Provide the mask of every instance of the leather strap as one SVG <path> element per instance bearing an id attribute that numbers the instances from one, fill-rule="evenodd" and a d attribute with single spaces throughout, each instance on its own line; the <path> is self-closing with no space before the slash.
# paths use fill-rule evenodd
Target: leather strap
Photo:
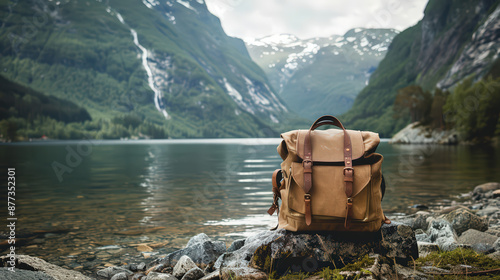
<path id="1" fill-rule="evenodd" d="M 283 177 L 281 169 L 277 169 L 273 172 L 272 179 L 272 183 L 273 199 L 273 203 L 267 212 L 268 212 L 269 215 L 273 215 L 275 211 L 278 211 L 278 215 L 279 214 L 279 210 L 278 199 L 281 198 L 280 191 L 281 186 L 281 182 Z"/>
<path id="2" fill-rule="evenodd" d="M 302 162 L 304 175 L 303 173 L 304 179 L 303 190 L 305 194 L 304 199 L 305 210 L 304 211 L 305 215 L 305 219 L 306 225 L 310 225 L 312 221 L 311 206 L 311 201 L 310 190 L 312 187 L 312 166 L 313 168 L 312 155 L 311 135 L 311 130 L 309 130 L 305 137 L 304 150 L 304 158 Z"/>
<path id="3" fill-rule="evenodd" d="M 345 186 L 345 193 L 347 197 L 346 208 L 345 226 L 347 229 L 349 225 L 348 220 L 352 213 L 352 198 L 354 170 L 352 166 L 352 147 L 350 137 L 341 122 L 335 117 L 327 115 L 319 118 L 315 121 L 305 136 L 304 145 L 304 157 L 302 162 L 304 170 L 304 183 L 303 188 L 305 195 L 305 214 L 306 224 L 310 225 L 312 219 L 311 208 L 311 200 L 310 191 L 312 187 L 312 168 L 313 164 L 312 157 L 311 132 L 322 125 L 333 125 L 342 129 L 344 133 L 344 164 L 345 166 L 343 171 Z"/>
<path id="4" fill-rule="evenodd" d="M 305 197 L 305 221 L 308 226 L 310 225 L 312 221 L 311 206 L 311 198 L 310 194 L 306 194 Z"/>

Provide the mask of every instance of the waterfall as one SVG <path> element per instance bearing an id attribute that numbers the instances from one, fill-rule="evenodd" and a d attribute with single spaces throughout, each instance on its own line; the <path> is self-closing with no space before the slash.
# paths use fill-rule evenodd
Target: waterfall
<path id="1" fill-rule="evenodd" d="M 168 119 L 170 118 L 168 114 L 164 108 L 164 105 L 161 97 L 161 93 L 156 87 L 154 83 L 154 79 L 152 71 L 148 64 L 147 60 L 148 56 L 148 50 L 139 43 L 137 33 L 134 29 L 130 29 L 133 39 L 134 44 L 142 51 L 142 62 L 143 66 L 145 69 L 148 77 L 148 81 L 149 87 L 153 90 L 154 94 L 154 99 L 155 105 L 158 111 L 159 111 Z"/>
<path id="2" fill-rule="evenodd" d="M 148 51 L 145 47 L 141 45 L 138 39 L 137 32 L 133 29 L 130 28 L 130 31 L 133 37 L 133 41 L 136 46 L 141 50 L 142 64 L 147 73 L 148 79 L 148 84 L 151 89 L 154 93 L 154 103 L 157 110 L 163 114 L 166 119 L 171 119 L 165 108 L 160 90 L 155 86 L 154 80 L 154 76 L 152 71 L 148 64 Z M 116 12 L 116 17 L 122 24 L 126 25 L 126 24 L 123 18 L 120 14 Z"/>

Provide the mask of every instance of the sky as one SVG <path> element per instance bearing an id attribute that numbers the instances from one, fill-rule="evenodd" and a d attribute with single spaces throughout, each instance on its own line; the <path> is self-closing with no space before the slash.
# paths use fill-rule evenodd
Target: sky
<path id="1" fill-rule="evenodd" d="M 351 28 L 363 27 L 372 28 L 393 28 L 401 31 L 415 24 L 423 17 L 423 13 L 427 0 L 292 0 L 205 0 L 210 11 L 221 19 L 222 26 L 228 35 L 248 40 L 264 37 L 270 35 L 285 33 L 292 34 L 302 39 L 317 37 L 327 37 L 331 35 L 342 35 Z"/>

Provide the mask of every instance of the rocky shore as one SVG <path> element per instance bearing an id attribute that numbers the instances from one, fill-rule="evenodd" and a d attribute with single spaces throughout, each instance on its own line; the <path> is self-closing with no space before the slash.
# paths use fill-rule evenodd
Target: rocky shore
<path id="1" fill-rule="evenodd" d="M 245 239 L 236 240 L 227 249 L 224 242 L 211 240 L 208 236 L 202 233 L 191 238 L 184 248 L 151 261 L 104 268 L 89 276 L 53 265 L 38 258 L 27 256 L 18 256 L 15 273 L 7 271 L 7 257 L 0 258 L 0 279 L 24 280 L 37 279 L 48 280 L 61 279 L 136 280 L 261 279 L 431 279 L 461 278 L 500 277 L 500 183 L 488 183 L 476 187 L 472 192 L 463 195 L 459 201 L 440 209 L 433 209 L 394 219 L 390 225 L 384 225 L 379 233 L 294 233 L 281 230 L 260 232 Z"/>
<path id="2" fill-rule="evenodd" d="M 390 143 L 397 144 L 450 144 L 450 145 L 459 143 L 459 134 L 454 130 L 441 130 L 430 128 L 429 126 L 421 125 L 419 122 L 415 122 L 408 125 L 396 134 L 391 138 Z"/>

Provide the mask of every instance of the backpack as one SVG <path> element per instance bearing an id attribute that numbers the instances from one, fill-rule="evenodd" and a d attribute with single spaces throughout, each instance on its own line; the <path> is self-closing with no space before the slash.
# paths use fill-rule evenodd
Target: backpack
<path id="1" fill-rule="evenodd" d="M 314 122 L 309 130 L 294 130 L 281 134 L 282 141 L 276 149 L 283 160 L 281 167 L 273 173 L 273 204 L 267 212 L 271 215 L 278 210 L 278 228 L 294 231 L 366 231 L 371 232 L 378 231 L 383 223 L 391 223 L 383 214 L 381 203 L 385 186 L 382 190 L 382 177 L 381 168 L 383 156 L 374 152 L 381 141 L 377 133 L 362 131 L 346 130 L 338 119 L 332 116 L 323 116 Z M 322 125 L 333 125 L 342 129 L 314 130 Z M 282 202 L 279 207 L 279 198 Z"/>

